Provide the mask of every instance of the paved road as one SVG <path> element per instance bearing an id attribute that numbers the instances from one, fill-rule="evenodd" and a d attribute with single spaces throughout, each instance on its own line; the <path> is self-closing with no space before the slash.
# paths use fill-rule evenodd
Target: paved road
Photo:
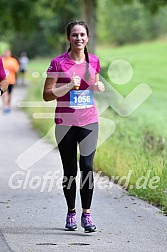
<path id="1" fill-rule="evenodd" d="M 95 233 L 89 234 L 85 234 L 79 224 L 78 230 L 74 232 L 68 232 L 64 230 L 66 211 L 65 202 L 62 191 L 60 187 L 60 176 L 62 171 L 60 159 L 57 150 L 53 150 L 52 145 L 45 141 L 40 141 L 38 133 L 33 130 L 30 120 L 24 112 L 17 107 L 17 102 L 23 99 L 25 95 L 25 88 L 18 87 L 14 90 L 12 114 L 6 115 L 0 114 L 0 179 L 1 177 L 0 189 L 0 252 L 10 252 L 8 251 L 20 252 L 84 251 L 115 252 L 123 251 L 126 252 L 132 251 L 143 252 L 167 252 L 167 221 L 166 217 L 162 215 L 158 209 L 140 200 L 130 196 L 123 190 L 112 184 L 105 189 L 100 189 L 98 183 L 96 186 L 92 208 L 92 213 L 93 219 L 99 230 Z M 24 165 L 22 161 L 25 157 L 25 163 L 35 159 L 43 151 L 49 153 L 30 167 Z M 78 223 L 80 221 L 80 216 L 81 212 L 79 195 L 77 195 Z M 53 175 L 55 173 L 57 177 L 54 181 L 51 178 L 46 180 L 46 175 Z M 22 153 L 26 154 L 27 159 L 23 154 L 24 158 L 18 159 Z M 27 149 L 32 150 L 33 144 L 33 151 L 23 152 Z"/>

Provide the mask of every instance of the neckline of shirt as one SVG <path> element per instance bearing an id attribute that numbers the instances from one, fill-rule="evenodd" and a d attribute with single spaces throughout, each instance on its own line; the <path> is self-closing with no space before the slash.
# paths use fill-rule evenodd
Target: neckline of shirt
<path id="1" fill-rule="evenodd" d="M 75 61 L 72 59 L 71 58 L 68 52 L 67 53 L 68 59 L 70 60 L 75 64 L 80 65 L 84 63 L 85 61 L 85 59 L 81 62 L 80 63 Z"/>

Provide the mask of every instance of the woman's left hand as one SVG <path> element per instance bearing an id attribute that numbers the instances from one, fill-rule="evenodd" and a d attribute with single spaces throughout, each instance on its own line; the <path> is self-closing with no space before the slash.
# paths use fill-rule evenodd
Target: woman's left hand
<path id="1" fill-rule="evenodd" d="M 98 82 L 94 83 L 95 91 L 97 91 L 101 92 L 105 91 L 105 87 L 103 83 L 100 81 L 96 81 Z"/>

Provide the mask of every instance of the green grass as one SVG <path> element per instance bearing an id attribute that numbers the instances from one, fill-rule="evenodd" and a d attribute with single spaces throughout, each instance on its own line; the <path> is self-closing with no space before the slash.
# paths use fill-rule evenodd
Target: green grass
<path id="1" fill-rule="evenodd" d="M 99 48 L 97 53 L 102 60 L 103 74 L 111 84 L 111 81 L 107 74 L 108 67 L 113 60 L 118 59 L 125 59 L 132 65 L 134 73 L 133 72 L 133 77 L 128 84 L 122 85 L 112 84 L 120 93 L 126 96 L 134 88 L 141 83 L 148 83 L 152 90 L 152 95 L 138 108 L 130 116 L 125 118 L 121 117 L 111 110 L 106 112 L 104 116 L 113 120 L 117 126 L 116 132 L 104 144 L 98 148 L 95 161 L 95 165 L 97 170 L 100 168 L 109 176 L 115 175 L 121 177 L 128 174 L 129 170 L 132 170 L 132 175 L 129 184 L 128 189 L 131 194 L 135 195 L 147 200 L 151 203 L 161 207 L 164 212 L 167 212 L 167 194 L 166 189 L 167 185 L 166 146 L 167 131 L 166 122 L 167 124 L 166 113 L 167 101 L 166 96 L 167 88 L 165 75 L 166 71 L 167 60 L 164 52 L 166 51 L 166 41 L 155 41 L 157 42 L 144 43 L 136 45 L 131 45 L 118 48 Z M 151 170 L 149 180 L 154 176 L 159 176 L 161 181 L 157 183 L 157 188 L 153 189 L 150 189 L 148 183 L 146 189 L 136 189 L 136 181 L 139 181 L 140 176 L 145 176 L 148 170 Z M 129 185 L 133 186 L 133 189 L 130 189 Z"/>
<path id="2" fill-rule="evenodd" d="M 97 150 L 95 158 L 95 169 L 104 173 L 110 177 L 115 176 L 119 176 L 115 182 L 119 182 L 119 178 L 123 176 L 127 176 L 129 171 L 131 171 L 130 181 L 127 186 L 130 194 L 137 196 L 161 208 L 167 214 L 167 168 L 166 151 L 167 125 L 166 111 L 167 103 L 166 94 L 167 90 L 166 75 L 167 58 L 166 57 L 166 41 L 154 41 L 133 45 L 129 45 L 122 47 L 115 48 L 105 46 L 103 47 L 98 47 L 97 54 L 100 59 L 102 67 L 101 75 L 115 88 L 123 95 L 125 96 L 141 83 L 149 84 L 152 90 L 151 96 L 138 108 L 128 117 L 120 117 L 112 108 L 108 109 L 103 113 L 103 117 L 113 120 L 116 124 L 116 132 L 106 140 Z M 119 85 L 112 83 L 107 74 L 108 68 L 111 62 L 117 59 L 125 59 L 133 66 L 133 76 L 129 83 L 123 85 Z M 28 100 L 42 100 L 42 94 L 44 79 L 45 78 L 41 77 L 36 79 L 30 77 L 32 84 L 29 90 Z M 43 137 L 53 124 L 53 119 L 37 119 L 32 121 L 34 125 L 39 131 Z M 38 71 L 41 73 L 45 71 L 49 65 L 50 59 L 38 59 L 30 62 L 29 72 Z M 54 108 L 35 108 L 29 110 L 30 115 L 35 112 L 54 112 Z M 50 133 L 50 140 L 54 140 L 54 134 Z M 151 182 L 155 179 L 153 184 L 156 188 L 150 188 Z M 147 176 L 148 179 L 146 185 L 143 183 L 147 181 L 141 176 Z M 156 182 L 156 176 L 159 176 L 160 181 Z"/>

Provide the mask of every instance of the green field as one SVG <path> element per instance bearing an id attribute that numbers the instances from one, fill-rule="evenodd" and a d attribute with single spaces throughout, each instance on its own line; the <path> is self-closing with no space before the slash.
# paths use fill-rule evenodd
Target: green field
<path id="1" fill-rule="evenodd" d="M 112 178 L 117 183 L 126 184 L 122 176 L 126 176 L 130 173 L 129 183 L 125 185 L 131 195 L 134 195 L 146 200 L 150 203 L 160 207 L 164 213 L 167 213 L 167 162 L 166 157 L 167 121 L 166 116 L 167 100 L 166 95 L 167 91 L 166 74 L 167 59 L 166 54 L 166 41 L 154 41 L 120 47 L 99 46 L 96 53 L 100 58 L 102 69 L 101 74 L 114 88 L 118 90 L 120 94 L 127 96 L 136 87 L 141 83 L 146 83 L 151 87 L 152 93 L 149 98 L 132 113 L 129 116 L 123 117 L 116 113 L 114 109 L 108 108 L 101 116 L 114 121 L 116 125 L 115 133 L 108 138 L 103 144 L 98 147 L 95 159 L 95 170 L 100 171 Z M 31 80 L 32 84 L 29 89 L 28 100 L 33 100 L 38 101 L 42 100 L 42 94 L 44 77 L 32 78 L 32 73 L 38 71 L 41 75 L 49 65 L 50 59 L 37 59 L 30 62 L 28 78 Z M 108 68 L 111 62 L 118 59 L 123 59 L 128 61 L 131 65 L 133 69 L 133 77 L 127 84 L 119 85 L 112 83 L 108 76 Z M 41 136 L 45 136 L 53 124 L 53 118 L 51 119 L 34 119 L 33 124 L 40 132 Z M 28 113 L 32 116 L 33 112 L 43 113 L 54 112 L 54 108 L 42 107 L 38 108 L 29 108 Z M 54 139 L 52 132 L 49 136 L 50 140 Z M 106 96 L 106 99 L 113 99 L 109 96 Z M 97 105 L 101 106 L 100 99 Z"/>

